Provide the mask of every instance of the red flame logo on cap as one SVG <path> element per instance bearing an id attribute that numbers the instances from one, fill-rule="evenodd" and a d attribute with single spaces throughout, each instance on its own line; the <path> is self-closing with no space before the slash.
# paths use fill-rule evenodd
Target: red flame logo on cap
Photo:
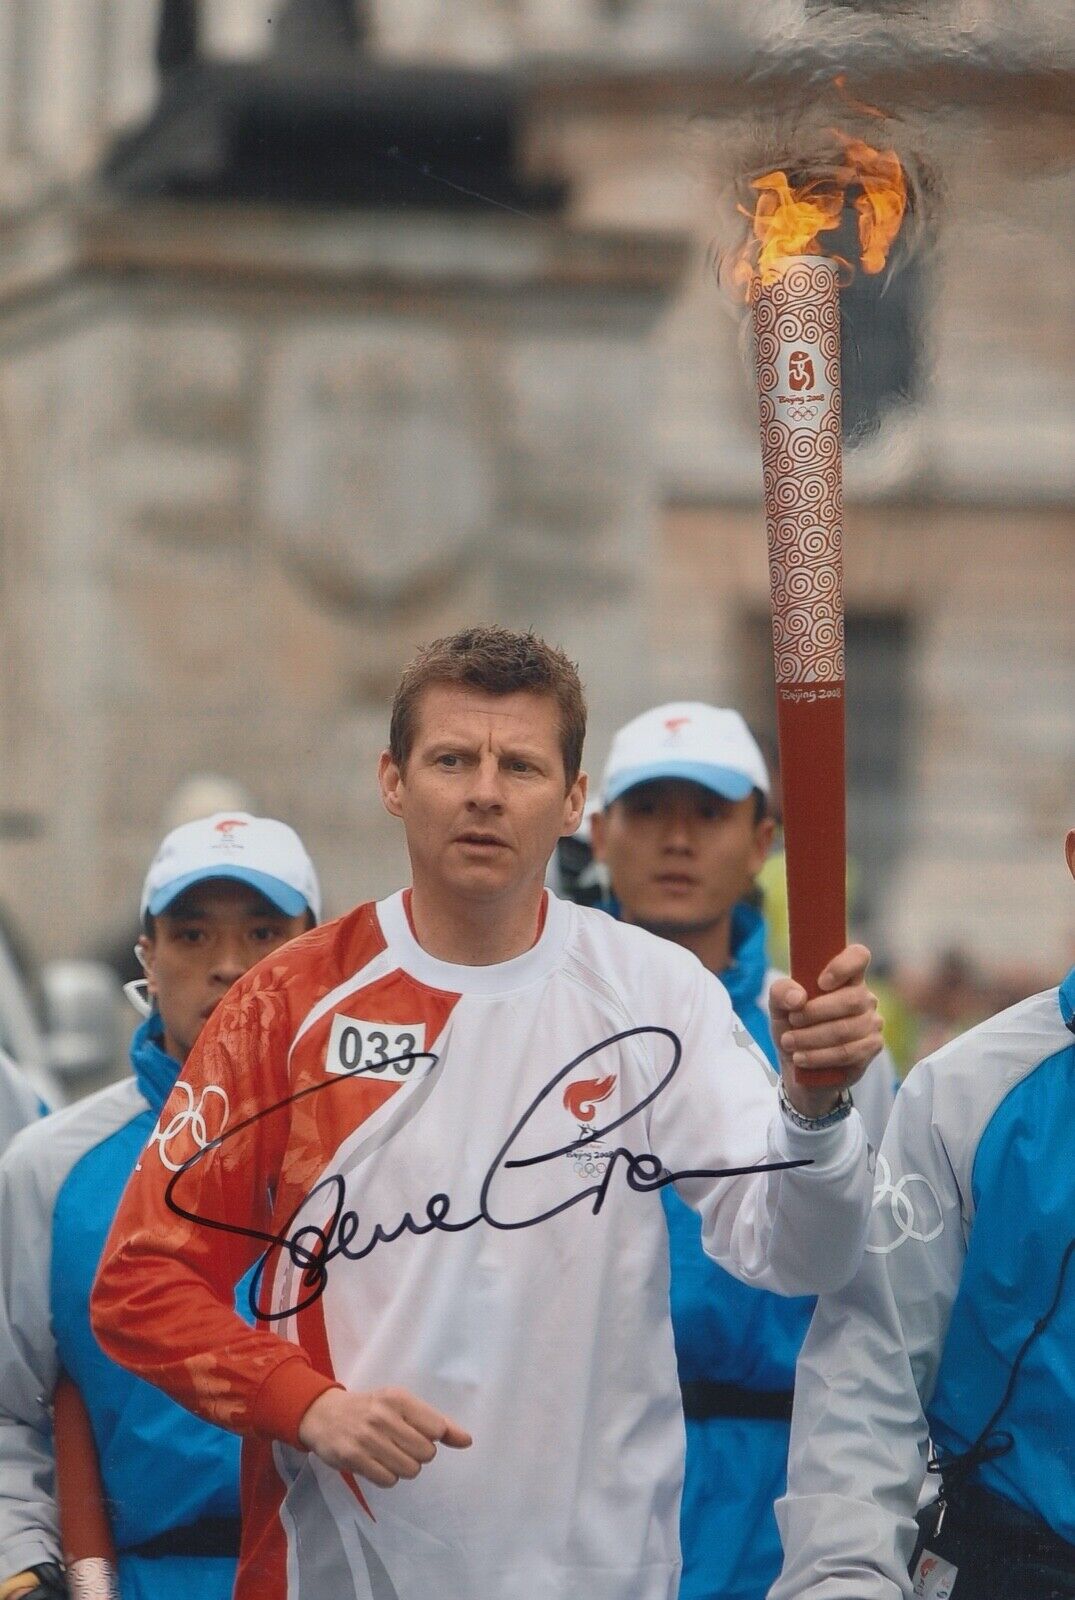
<path id="1" fill-rule="evenodd" d="M 669 732 L 674 734 L 678 732 L 680 728 L 689 724 L 692 719 L 688 716 L 665 718 L 664 725 Z"/>
<path id="2" fill-rule="evenodd" d="M 568 1085 L 564 1092 L 563 1103 L 570 1113 L 580 1122 L 589 1122 L 593 1120 L 598 1103 L 608 1098 L 613 1092 L 617 1076 L 613 1074 L 599 1080 L 585 1080 Z"/>
<path id="3" fill-rule="evenodd" d="M 229 836 L 234 829 L 247 826 L 247 823 L 241 819 L 223 819 L 215 825 L 215 830 Z"/>

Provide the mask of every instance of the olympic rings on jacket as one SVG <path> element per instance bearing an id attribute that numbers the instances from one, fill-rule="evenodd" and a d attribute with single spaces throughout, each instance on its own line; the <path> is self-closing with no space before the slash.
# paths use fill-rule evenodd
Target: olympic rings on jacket
<path id="1" fill-rule="evenodd" d="M 177 1172 L 196 1150 L 204 1150 L 219 1137 L 227 1125 L 230 1113 L 230 1105 L 226 1091 L 217 1085 L 206 1085 L 195 1103 L 194 1089 L 182 1079 L 175 1084 L 175 1091 L 186 1096 L 186 1103 L 163 1125 L 159 1121 L 147 1144 L 147 1149 L 156 1143 L 161 1162 L 170 1171 Z M 184 1133 L 188 1134 L 192 1145 L 179 1160 L 173 1160 L 165 1148 Z M 207 1117 L 213 1096 L 219 1101 L 215 1117 Z"/>
<path id="2" fill-rule="evenodd" d="M 877 1180 L 873 1197 L 873 1208 L 878 1211 L 886 1200 L 897 1235 L 887 1243 L 868 1243 L 867 1252 L 878 1254 L 891 1253 L 909 1240 L 924 1244 L 932 1242 L 944 1231 L 944 1218 L 941 1200 L 931 1182 L 921 1173 L 905 1173 L 893 1184 L 890 1165 L 883 1155 L 877 1154 Z M 915 1184 L 924 1186 L 925 1194 L 918 1193 L 918 1205 L 925 1208 L 925 1215 L 920 1217 L 916 1211 L 914 1199 L 908 1191 Z M 936 1221 L 932 1226 L 926 1193 L 935 1209 Z"/>

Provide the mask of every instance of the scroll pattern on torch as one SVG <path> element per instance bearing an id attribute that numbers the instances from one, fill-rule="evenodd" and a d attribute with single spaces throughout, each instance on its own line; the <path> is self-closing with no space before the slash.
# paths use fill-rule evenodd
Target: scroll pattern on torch
<path id="1" fill-rule="evenodd" d="M 775 667 L 777 685 L 840 684 L 845 676 L 842 589 L 842 512 L 839 311 L 837 277 L 833 264 L 821 258 L 804 258 L 789 265 L 776 282 L 754 286 L 753 309 L 769 553 Z"/>

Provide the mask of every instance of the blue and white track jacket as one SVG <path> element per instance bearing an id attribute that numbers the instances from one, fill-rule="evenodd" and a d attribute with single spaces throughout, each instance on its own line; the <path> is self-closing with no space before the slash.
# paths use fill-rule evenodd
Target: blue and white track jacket
<path id="1" fill-rule="evenodd" d="M 59 1366 L 68 1371 L 83 1393 L 91 1418 L 119 1556 L 122 1600 L 229 1600 L 236 1566 L 234 1558 L 139 1555 L 133 1547 L 205 1518 L 238 1517 L 239 1440 L 193 1417 L 158 1390 L 107 1360 L 90 1330 L 87 1301 L 99 1258 L 123 1189 L 180 1070 L 161 1048 L 160 1018 L 153 1016 L 137 1030 L 130 1052 L 135 1075 L 22 1130 L 0 1161 L 0 1579 L 37 1563 L 59 1560 L 49 1404 Z"/>
<path id="2" fill-rule="evenodd" d="M 680 1528 L 684 1563 L 679 1600 L 761 1600 L 780 1569 L 781 1552 L 772 1503 L 784 1492 L 789 1429 L 783 1421 L 720 1417 L 686 1420 L 687 1448 Z M 786 1297 L 746 1285 L 718 1266 L 702 1249 L 699 1218 L 669 1186 L 662 1193 L 670 1237 L 672 1317 L 680 1381 L 705 1380 L 752 1390 L 777 1391 L 792 1388 L 795 1364 L 815 1303 L 810 1297 Z M 768 988 L 777 974 L 768 967 L 764 921 L 757 911 L 741 903 L 732 916 L 732 963 L 719 975 L 739 1020 L 775 1067 L 777 1059 L 767 1009 Z M 853 1093 L 871 1144 L 877 1148 L 892 1104 L 894 1073 L 889 1057 L 881 1055 Z"/>
<path id="3" fill-rule="evenodd" d="M 971 1480 L 1043 1520 L 1062 1538 L 1075 1544 L 1075 1262 L 1061 1276 L 1065 1252 L 1075 1232 L 1075 968 L 1058 988 L 1032 997 L 968 1032 L 914 1068 L 901 1090 L 878 1160 L 870 1242 L 861 1269 L 847 1289 L 821 1300 L 798 1367 L 787 1497 L 776 1508 L 787 1559 L 771 1600 L 910 1600 L 907 1569 L 916 1533 L 914 1519 L 930 1435 L 943 1462 L 967 1451 L 994 1417 L 1020 1348 L 1056 1300 L 1055 1310 L 1026 1352 L 994 1434 L 1010 1434 L 1012 1447 L 977 1467 Z"/>

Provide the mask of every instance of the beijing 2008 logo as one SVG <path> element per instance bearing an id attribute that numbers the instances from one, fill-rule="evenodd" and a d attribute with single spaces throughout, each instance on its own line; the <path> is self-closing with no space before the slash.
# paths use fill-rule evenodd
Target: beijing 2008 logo
<path id="1" fill-rule="evenodd" d="M 790 352 L 788 365 L 789 387 L 796 392 L 813 389 L 815 385 L 815 375 L 813 361 L 808 351 L 797 349 Z"/>
<path id="2" fill-rule="evenodd" d="M 616 1083 L 616 1074 L 597 1079 L 577 1081 L 566 1085 L 562 1103 L 576 1121 L 580 1136 L 577 1146 L 567 1152 L 575 1167 L 575 1172 L 580 1181 L 603 1179 L 613 1154 L 598 1143 L 591 1128 L 596 1116 L 597 1106 L 613 1094 Z"/>
<path id="3" fill-rule="evenodd" d="M 243 850 L 242 834 L 237 836 L 236 830 L 245 829 L 248 825 L 242 818 L 224 818 L 215 824 L 214 831 L 219 834 L 219 841 L 214 848 L 226 850 Z"/>
<path id="4" fill-rule="evenodd" d="M 666 731 L 666 737 L 664 741 L 665 745 L 674 745 L 680 743 L 683 735 L 683 730 L 691 724 L 690 716 L 683 715 L 666 718 L 663 725 Z"/>

